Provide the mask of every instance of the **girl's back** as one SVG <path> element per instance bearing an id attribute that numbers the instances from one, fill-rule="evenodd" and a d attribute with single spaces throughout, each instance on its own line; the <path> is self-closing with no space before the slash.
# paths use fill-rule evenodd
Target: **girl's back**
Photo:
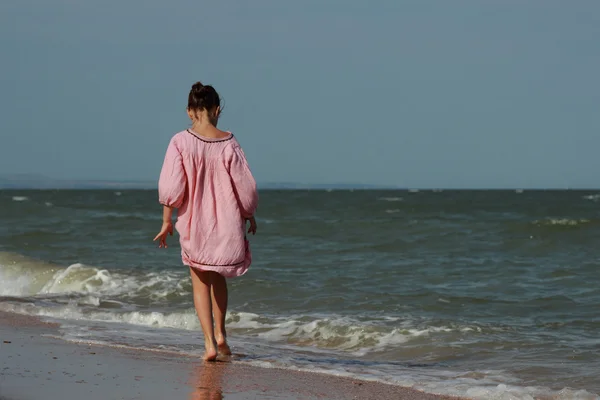
<path id="1" fill-rule="evenodd" d="M 250 250 L 245 235 L 245 220 L 253 215 L 257 206 L 258 198 L 256 184 L 240 145 L 231 133 L 221 138 L 203 137 L 190 130 L 185 130 L 174 135 L 168 147 L 159 181 L 159 201 L 164 205 L 178 209 L 178 218 L 175 226 L 180 235 L 183 262 L 187 265 L 205 270 L 215 271 L 226 277 L 240 276 L 246 272 L 251 260 Z"/>

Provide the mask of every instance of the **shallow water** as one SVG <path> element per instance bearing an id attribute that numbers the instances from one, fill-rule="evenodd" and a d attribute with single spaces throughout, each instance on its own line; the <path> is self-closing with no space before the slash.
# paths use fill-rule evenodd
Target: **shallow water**
<path id="1" fill-rule="evenodd" d="M 259 216 L 259 235 L 251 239 L 255 262 L 246 276 L 230 281 L 229 336 L 240 361 L 266 366 L 280 366 L 374 379 L 420 388 L 430 392 L 466 395 L 477 398 L 598 398 L 600 362 L 600 288 L 597 271 L 600 261 L 600 194 L 588 191 L 312 191 L 262 191 Z M 0 309 L 60 319 L 64 338 L 202 354 L 200 330 L 193 310 L 188 272 L 181 264 L 176 236 L 168 250 L 157 249 L 151 240 L 160 227 L 161 215 L 155 191 L 0 191 Z"/>

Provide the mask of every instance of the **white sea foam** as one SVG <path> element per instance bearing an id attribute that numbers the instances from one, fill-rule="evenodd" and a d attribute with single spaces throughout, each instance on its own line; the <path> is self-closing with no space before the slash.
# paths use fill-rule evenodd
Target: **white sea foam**
<path id="1" fill-rule="evenodd" d="M 403 201 L 403 198 L 401 197 L 380 197 L 382 198 L 378 198 L 378 200 L 383 201 L 394 202 Z"/>
<path id="2" fill-rule="evenodd" d="M 536 225 L 540 225 L 551 226 L 555 225 L 560 226 L 573 226 L 585 224 L 592 222 L 587 219 L 579 219 L 557 218 L 548 218 L 543 220 L 537 220 L 533 222 Z"/>
<path id="3" fill-rule="evenodd" d="M 0 252 L 0 295 L 21 297 L 63 294 L 94 295 L 106 298 L 118 296 L 126 298 L 141 297 L 157 301 L 172 296 L 183 296 L 189 294 L 189 280 L 183 272 L 170 271 L 154 272 L 132 274 L 120 273 L 78 263 L 65 268 L 60 266 L 39 261 L 13 253 Z"/>
<path id="4" fill-rule="evenodd" d="M 90 213 L 90 217 L 96 219 L 114 218 L 115 219 L 134 219 L 153 220 L 157 220 L 158 218 L 155 213 L 135 212 L 129 212 L 107 211 L 95 211 L 97 212 Z"/>
<path id="5" fill-rule="evenodd" d="M 597 400 L 598 396 L 585 390 L 574 390 L 567 388 L 557 391 L 543 387 L 519 386 L 520 380 L 502 371 L 461 371 L 457 368 L 451 371 L 447 370 L 411 367 L 381 364 L 374 369 L 361 364 L 357 365 L 336 366 L 324 365 L 311 360 L 311 365 L 300 364 L 285 360 L 264 361 L 260 360 L 242 362 L 258 367 L 269 368 L 277 367 L 294 370 L 372 381 L 407 387 L 429 393 L 470 398 L 474 400 L 535 400 L 539 399 L 550 400 Z"/>
<path id="6" fill-rule="evenodd" d="M 198 330 L 200 326 L 193 307 L 185 312 L 171 313 L 167 314 L 160 312 L 143 312 L 139 311 L 125 312 L 104 311 L 96 310 L 89 311 L 80 307 L 81 303 L 78 301 L 72 301 L 65 305 L 49 307 L 39 307 L 31 303 L 8 303 L 0 304 L 0 310 L 8 312 L 37 316 L 49 317 L 55 319 L 80 321 L 121 323 L 125 323 L 133 325 L 160 328 L 173 328 L 187 330 Z M 87 298 L 89 304 L 98 305 L 98 302 L 93 304 L 92 298 Z"/>
<path id="7" fill-rule="evenodd" d="M 21 296 L 25 292 L 25 288 L 31 285 L 31 281 L 30 277 L 26 276 L 16 276 L 8 278 L 8 271 L 4 268 L 0 268 L 0 296 Z"/>
<path id="8" fill-rule="evenodd" d="M 30 199 L 26 196 L 13 196 L 12 199 L 13 201 L 20 202 L 29 200 Z"/>
<path id="9" fill-rule="evenodd" d="M 21 265 L 4 265 L 0 273 L 0 295 L 25 296 L 66 293 L 79 293 L 83 294 L 98 293 L 109 293 L 113 294 L 126 293 L 138 285 L 132 277 L 111 275 L 107 270 L 90 267 L 80 264 L 74 264 L 66 268 L 62 268 L 43 263 L 39 263 L 43 268 L 28 268 Z"/>
<path id="10" fill-rule="evenodd" d="M 600 201 L 600 194 L 592 194 L 594 195 L 589 195 L 583 196 L 583 199 L 590 200 L 596 202 Z"/>
<path id="11" fill-rule="evenodd" d="M 411 321 L 398 321 L 396 326 L 388 326 L 359 321 L 346 317 L 321 317 L 302 315 L 291 317 L 268 317 L 246 312 L 230 312 L 227 316 L 227 326 L 230 331 L 249 337 L 256 337 L 269 342 L 283 343 L 301 347 L 310 346 L 319 349 L 342 351 L 359 356 L 375 351 L 381 351 L 423 336 L 447 332 L 466 332 L 475 328 L 467 326 L 448 327 L 442 326 L 414 326 Z M 187 330 L 198 330 L 199 326 L 194 309 L 190 308 L 177 312 L 168 313 L 155 311 L 125 311 L 120 307 L 107 309 L 98 309 L 102 296 L 89 294 L 66 301 L 57 301 L 51 306 L 40 306 L 30 303 L 4 304 L 0 307 L 5 311 L 70 320 L 82 320 L 127 323 L 132 325 L 162 328 L 173 328 Z M 91 309 L 81 306 L 93 306 Z"/>
<path id="12" fill-rule="evenodd" d="M 495 386 L 472 387 L 466 390 L 464 395 L 477 400 L 525 400 L 546 399 L 557 400 L 597 400 L 598 396 L 584 390 L 574 390 L 566 388 L 557 392 L 547 388 L 514 386 L 503 384 L 499 384 Z"/>
<path id="13" fill-rule="evenodd" d="M 392 214 L 400 212 L 400 209 L 388 209 L 384 211 L 387 212 L 385 213 Z"/>
<path id="14" fill-rule="evenodd" d="M 370 322 L 363 322 L 347 317 L 339 317 L 297 316 L 282 318 L 266 318 L 253 313 L 234 312 L 228 316 L 228 328 L 241 332 L 248 336 L 254 336 L 272 342 L 283 342 L 297 346 L 311 346 L 324 349 L 332 349 L 360 356 L 373 352 L 382 351 L 424 336 L 440 333 L 456 332 L 481 331 L 478 326 L 460 326 L 452 327 L 419 325 L 410 320 L 399 320 L 392 327 L 389 320 L 384 326 Z"/>
<path id="15" fill-rule="evenodd" d="M 7 296 L 20 296 L 33 294 L 40 290 L 46 281 L 55 271 L 54 266 L 49 264 L 37 261 L 14 253 L 4 252 L 0 252 L 0 295 Z"/>

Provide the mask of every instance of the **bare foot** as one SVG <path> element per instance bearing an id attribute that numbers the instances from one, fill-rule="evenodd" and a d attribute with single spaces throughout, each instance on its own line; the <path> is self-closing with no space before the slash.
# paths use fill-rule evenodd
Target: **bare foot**
<path id="1" fill-rule="evenodd" d="M 205 343 L 205 353 L 203 357 L 204 362 L 205 361 L 215 361 L 217 357 L 217 350 L 214 344 L 215 343 Z"/>
<path id="2" fill-rule="evenodd" d="M 231 356 L 232 354 L 231 350 L 226 341 L 222 343 L 218 344 L 218 352 L 223 355 L 227 356 Z"/>
<path id="3" fill-rule="evenodd" d="M 219 337 L 216 339 L 218 351 L 221 354 L 227 356 L 231 356 L 232 354 L 231 350 L 228 344 L 227 343 L 226 339 L 223 335 L 223 337 Z"/>

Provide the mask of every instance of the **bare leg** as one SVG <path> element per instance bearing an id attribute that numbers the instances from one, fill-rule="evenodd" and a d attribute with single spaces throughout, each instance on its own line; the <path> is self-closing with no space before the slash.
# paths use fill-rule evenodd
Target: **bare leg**
<path id="1" fill-rule="evenodd" d="M 216 340 L 214 334 L 211 295 L 211 272 L 201 271 L 190 268 L 193 290 L 193 297 L 196 310 L 203 332 L 205 340 L 205 349 L 204 360 L 209 361 L 213 361 L 217 358 Z"/>
<path id="2" fill-rule="evenodd" d="M 217 273 L 212 273 L 211 280 L 212 307 L 215 321 L 215 336 L 219 352 L 224 355 L 231 355 L 231 351 L 227 343 L 225 324 L 225 320 L 228 303 L 228 292 L 226 279 L 221 275 Z"/>

